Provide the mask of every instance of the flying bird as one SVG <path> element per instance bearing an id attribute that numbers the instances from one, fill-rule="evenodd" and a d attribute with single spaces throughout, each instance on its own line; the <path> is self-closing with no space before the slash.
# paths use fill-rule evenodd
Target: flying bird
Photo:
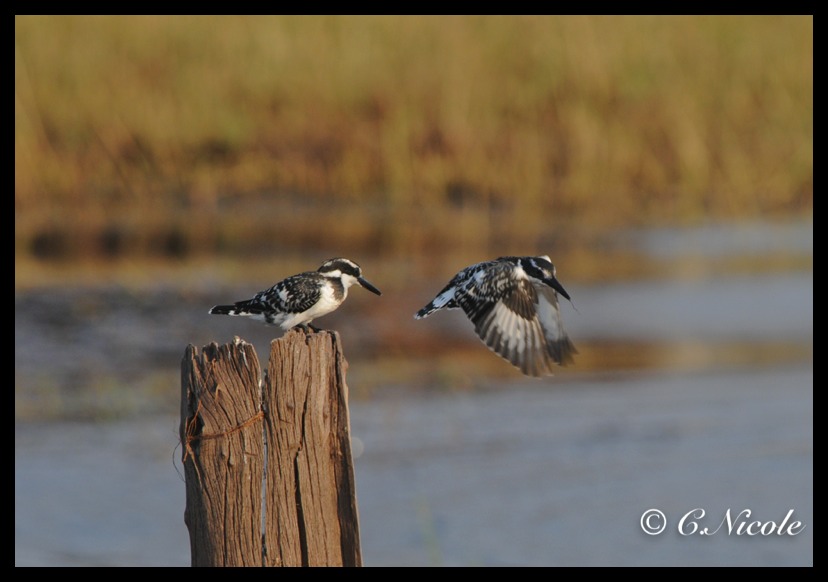
<path id="1" fill-rule="evenodd" d="M 461 270 L 437 295 L 432 301 L 414 315 L 415 319 L 422 319 L 441 309 L 462 309 L 474 325 L 477 335 L 493 351 L 530 376 L 552 375 L 555 365 L 566 365 L 573 362 L 577 351 L 564 329 L 559 306 L 558 293 L 570 301 L 570 296 L 556 277 L 556 270 L 548 256 L 526 257 L 506 256 L 472 265 Z"/>
<path id="2" fill-rule="evenodd" d="M 351 260 L 343 258 L 334 258 L 324 262 L 317 271 L 310 271 L 291 276 L 260 292 L 251 299 L 237 302 L 232 305 L 217 305 L 210 309 L 209 314 L 240 316 L 245 316 L 287 330 L 298 326 L 307 332 L 309 328 L 314 331 L 320 331 L 310 324 L 315 319 L 334 311 L 345 301 L 350 287 L 357 284 L 377 295 L 381 295 L 381 291 L 363 278 L 360 266 Z"/>

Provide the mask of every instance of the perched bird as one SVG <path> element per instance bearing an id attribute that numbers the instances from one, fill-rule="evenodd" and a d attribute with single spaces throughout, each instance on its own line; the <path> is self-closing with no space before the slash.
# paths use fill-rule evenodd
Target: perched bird
<path id="1" fill-rule="evenodd" d="M 474 325 L 476 333 L 489 348 L 530 376 L 552 375 L 553 364 L 564 365 L 573 362 L 573 356 L 577 351 L 563 327 L 558 300 L 558 293 L 570 301 L 570 297 L 556 277 L 556 271 L 548 256 L 528 257 L 507 256 L 469 266 L 459 272 L 437 295 L 431 302 L 413 316 L 419 320 L 441 309 L 462 309 Z"/>
<path id="2" fill-rule="evenodd" d="M 237 316 L 247 316 L 271 325 L 277 325 L 285 331 L 298 326 L 307 332 L 308 328 L 318 331 L 315 327 L 310 325 L 311 321 L 337 309 L 346 299 L 349 287 L 356 284 L 380 296 L 380 290 L 363 278 L 360 266 L 350 260 L 343 258 L 333 258 L 323 263 L 317 271 L 310 271 L 291 276 L 277 283 L 269 289 L 260 292 L 251 299 L 237 302 L 232 305 L 216 305 L 208 313 Z"/>

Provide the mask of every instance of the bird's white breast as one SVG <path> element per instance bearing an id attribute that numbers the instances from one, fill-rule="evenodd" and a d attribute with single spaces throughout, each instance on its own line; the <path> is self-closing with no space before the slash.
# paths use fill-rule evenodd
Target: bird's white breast
<path id="1" fill-rule="evenodd" d="M 314 319 L 330 313 L 339 307 L 347 295 L 347 289 L 344 289 L 343 293 L 340 299 L 336 298 L 333 287 L 329 284 L 324 284 L 320 290 L 320 299 L 306 311 L 295 314 L 286 314 L 285 319 L 280 323 L 280 327 L 286 331 L 297 325 L 308 323 Z"/>

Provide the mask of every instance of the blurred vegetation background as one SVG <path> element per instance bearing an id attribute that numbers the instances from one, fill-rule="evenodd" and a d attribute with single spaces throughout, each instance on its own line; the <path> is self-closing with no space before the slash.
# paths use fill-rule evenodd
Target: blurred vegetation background
<path id="1" fill-rule="evenodd" d="M 25 265 L 88 258 L 178 259 L 205 256 L 337 255 L 407 257 L 428 267 L 456 254 L 479 260 L 513 252 L 547 252 L 571 235 L 648 225 L 692 225 L 712 221 L 801 217 L 813 213 L 813 18 L 809 16 L 504 16 L 287 16 L 227 17 L 15 16 L 15 246 L 18 284 L 25 283 Z"/>

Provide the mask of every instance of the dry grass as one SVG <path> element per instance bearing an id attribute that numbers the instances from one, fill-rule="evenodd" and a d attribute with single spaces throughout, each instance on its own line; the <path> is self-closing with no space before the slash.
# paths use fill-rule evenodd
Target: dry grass
<path id="1" fill-rule="evenodd" d="M 15 18 L 15 222 L 17 255 L 78 256 L 89 254 L 179 256 L 196 252 L 278 252 L 317 245 L 417 255 L 432 260 L 447 248 L 480 255 L 547 248 L 564 227 L 597 229 L 642 224 L 692 224 L 710 219 L 767 218 L 813 213 L 813 17 L 19 17 Z"/>

